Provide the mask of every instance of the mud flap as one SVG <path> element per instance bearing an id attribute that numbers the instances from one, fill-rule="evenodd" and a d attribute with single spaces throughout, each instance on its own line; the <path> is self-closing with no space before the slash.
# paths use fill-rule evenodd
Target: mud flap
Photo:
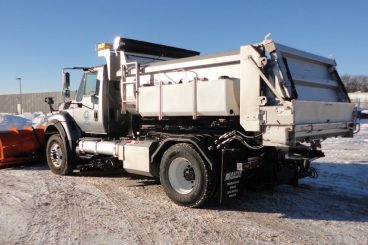
<path id="1" fill-rule="evenodd" d="M 238 162 L 241 162 L 239 150 L 233 149 L 224 149 L 222 150 L 221 173 L 220 198 L 220 204 L 225 203 L 232 199 L 236 198 L 241 192 L 242 188 L 241 182 L 243 173 L 243 170 L 241 169 L 238 170 L 237 165 Z"/>
<path id="2" fill-rule="evenodd" d="M 243 193 L 245 178 L 249 177 L 249 173 L 253 170 L 259 168 L 263 162 L 263 154 L 260 152 L 250 152 L 245 150 L 233 149 L 222 149 L 221 173 L 220 194 L 220 203 L 222 204 L 234 199 Z"/>

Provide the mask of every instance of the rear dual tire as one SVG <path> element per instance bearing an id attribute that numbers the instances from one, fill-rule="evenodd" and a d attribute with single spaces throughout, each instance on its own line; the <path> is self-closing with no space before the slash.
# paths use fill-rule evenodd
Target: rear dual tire
<path id="1" fill-rule="evenodd" d="M 198 207 L 206 203 L 211 196 L 214 187 L 213 174 L 208 164 L 202 158 L 192 145 L 184 143 L 180 143 L 170 147 L 163 155 L 160 167 L 160 177 L 161 183 L 168 197 L 178 205 L 190 207 Z"/>

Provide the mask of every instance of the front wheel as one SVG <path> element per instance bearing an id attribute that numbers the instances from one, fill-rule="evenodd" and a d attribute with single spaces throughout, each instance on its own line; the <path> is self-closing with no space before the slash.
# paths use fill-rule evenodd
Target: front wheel
<path id="1" fill-rule="evenodd" d="M 63 140 L 60 136 L 59 134 L 54 134 L 48 139 L 46 149 L 46 156 L 49 167 L 52 172 L 59 175 L 66 175 L 72 173 L 73 169 L 72 164 L 72 153 L 66 146 Z"/>
<path id="2" fill-rule="evenodd" d="M 196 207 L 203 205 L 210 197 L 214 185 L 212 172 L 208 165 L 202 158 L 192 145 L 183 143 L 179 143 L 169 148 L 163 155 L 160 167 L 160 179 L 164 189 L 169 198 L 176 203 L 183 206 Z"/>

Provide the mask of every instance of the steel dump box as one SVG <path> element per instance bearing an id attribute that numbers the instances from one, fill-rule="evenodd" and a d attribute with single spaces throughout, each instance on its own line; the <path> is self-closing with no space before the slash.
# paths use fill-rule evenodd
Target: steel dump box
<path id="1" fill-rule="evenodd" d="M 156 61 L 142 65 L 138 61 L 126 63 L 130 56 L 122 51 L 121 68 L 115 74 L 109 73 L 110 79 L 121 78 L 122 111 L 132 110 L 144 118 L 169 119 L 173 117 L 184 117 L 196 120 L 200 117 L 239 117 L 239 123 L 246 132 L 255 132 L 263 134 L 263 144 L 267 146 L 293 146 L 297 143 L 314 139 L 322 139 L 326 137 L 351 136 L 353 131 L 354 123 L 354 105 L 350 102 L 349 98 L 336 69 L 336 64 L 335 60 L 306 52 L 279 44 L 271 40 L 266 40 L 258 44 L 241 46 L 239 50 L 210 55 L 202 55 L 168 60 Z M 105 56 L 109 65 L 115 59 L 110 52 L 101 52 L 99 56 Z"/>

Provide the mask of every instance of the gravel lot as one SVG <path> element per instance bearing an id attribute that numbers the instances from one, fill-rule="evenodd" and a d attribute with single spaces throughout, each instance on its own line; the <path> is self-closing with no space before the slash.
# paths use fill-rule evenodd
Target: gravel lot
<path id="1" fill-rule="evenodd" d="M 281 186 L 272 191 L 247 192 L 233 203 L 223 206 L 213 204 L 201 209 L 192 209 L 177 206 L 168 199 L 158 181 L 153 179 L 120 173 L 97 173 L 84 176 L 56 176 L 49 171 L 46 163 L 35 164 L 0 170 L 0 244 L 228 244 L 361 244 L 368 244 L 368 152 L 368 127 L 364 127 L 355 139 L 335 139 L 327 141 L 323 144 L 327 157 L 316 161 L 314 165 L 319 171 L 320 175 L 319 179 L 304 179 L 299 187 Z"/>

